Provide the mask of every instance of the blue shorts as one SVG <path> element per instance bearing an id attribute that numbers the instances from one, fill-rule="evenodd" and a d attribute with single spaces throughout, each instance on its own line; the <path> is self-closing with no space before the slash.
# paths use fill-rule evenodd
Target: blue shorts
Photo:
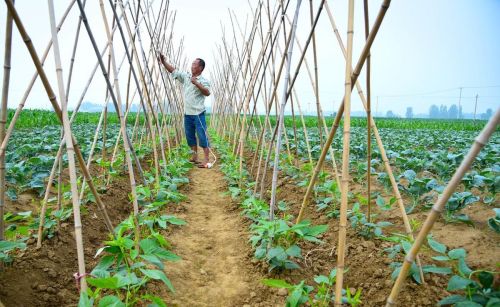
<path id="1" fill-rule="evenodd" d="M 184 115 L 184 123 L 185 131 L 187 142 L 190 147 L 193 147 L 198 145 L 203 148 L 209 147 L 208 139 L 206 132 L 207 129 L 205 115 L 205 111 L 197 115 Z M 198 142 L 196 141 L 198 137 Z"/>

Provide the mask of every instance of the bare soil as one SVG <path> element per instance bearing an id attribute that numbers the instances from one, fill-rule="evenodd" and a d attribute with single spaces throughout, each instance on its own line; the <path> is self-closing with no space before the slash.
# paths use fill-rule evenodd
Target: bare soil
<path id="1" fill-rule="evenodd" d="M 6 307 L 15 306 L 77 306 L 79 295 L 76 281 L 73 276 L 78 271 L 75 240 L 74 236 L 73 219 L 71 218 L 62 224 L 55 236 L 44 241 L 40 249 L 36 249 L 36 240 L 32 238 L 28 242 L 28 249 L 15 256 L 12 264 L 0 271 L 0 299 Z M 102 246 L 102 242 L 108 239 L 106 227 L 95 204 L 82 207 L 82 223 L 86 268 L 89 273 L 96 264 L 96 259 L 93 258 L 97 249 Z M 115 179 L 111 187 L 102 196 L 103 203 L 107 205 L 108 213 L 114 226 L 129 215 L 132 210 L 128 200 L 128 193 L 130 185 L 125 176 Z M 15 202 L 7 202 L 6 211 L 15 212 L 33 210 L 33 216 L 39 216 L 38 195 L 25 193 Z"/>
<path id="2" fill-rule="evenodd" d="M 171 294 L 165 287 L 158 286 L 153 290 L 163 297 L 169 306 L 243 306 L 247 304 L 254 306 L 281 306 L 283 298 L 276 295 L 273 291 L 262 285 L 261 280 L 266 278 L 265 274 L 255 271 L 250 257 L 251 249 L 248 241 L 249 235 L 246 221 L 240 216 L 237 204 L 233 204 L 230 197 L 223 193 L 228 190 L 223 176 L 217 168 L 201 169 L 195 167 L 190 173 L 190 183 L 183 192 L 188 195 L 188 199 L 179 205 L 176 216 L 188 221 L 186 226 L 178 227 L 167 236 L 176 254 L 182 257 L 182 260 L 174 263 L 166 263 L 166 273 L 174 285 L 176 292 Z"/>
<path id="3" fill-rule="evenodd" d="M 390 243 L 379 240 L 366 240 L 356 234 L 354 230 L 348 226 L 347 230 L 345 263 L 348 270 L 344 277 L 344 286 L 353 290 L 362 289 L 362 306 L 383 306 L 390 293 L 394 282 L 391 278 L 392 269 L 388 266 L 394 261 L 403 262 L 402 256 L 396 259 L 390 259 L 384 249 L 390 247 Z M 493 207 L 478 202 L 461 211 L 469 215 L 476 227 L 468 226 L 462 223 L 458 224 L 445 223 L 444 219 L 439 219 L 431 232 L 436 240 L 451 248 L 464 248 L 467 252 L 467 262 L 472 269 L 486 269 L 499 272 L 500 236 L 487 226 L 487 220 L 494 216 Z M 322 239 L 325 243 L 321 245 L 306 243 L 301 246 L 304 258 L 298 261 L 301 269 L 286 272 L 274 276 L 292 283 L 297 283 L 304 279 L 308 285 L 315 285 L 313 277 L 320 274 L 328 275 L 329 271 L 336 267 L 337 259 L 336 247 L 338 243 L 338 219 L 328 218 L 324 212 L 317 212 L 315 205 L 311 202 L 305 212 L 305 219 L 310 219 L 313 224 L 327 224 L 329 229 Z M 418 285 L 413 281 L 408 279 L 398 298 L 398 306 L 435 306 L 439 300 L 451 294 L 446 291 L 447 283 L 450 276 L 433 274 L 426 274 L 426 285 Z M 277 200 L 284 200 L 289 207 L 292 214 L 297 217 L 305 192 L 305 188 L 297 186 L 292 180 L 281 175 L 278 183 Z M 396 205 L 389 211 L 382 211 L 373 203 L 373 212 L 378 214 L 377 221 L 391 221 L 395 226 L 383 231 L 405 233 L 401 213 Z M 419 254 L 424 265 L 431 264 L 444 265 L 430 258 L 436 254 L 424 249 Z M 409 219 L 415 219 L 423 223 L 428 212 L 418 212 L 409 215 Z M 372 179 L 373 190 L 378 190 L 390 196 L 391 192 L 387 191 Z M 351 184 L 350 191 L 363 191 L 366 195 L 366 188 L 358 184 Z M 268 170 L 266 181 L 267 192 L 270 190 L 272 172 Z M 249 154 L 246 158 L 249 170 L 252 159 Z M 262 271 L 266 271 L 266 265 L 259 263 Z M 410 199 L 404 199 L 404 204 L 410 204 Z"/>
<path id="4" fill-rule="evenodd" d="M 327 275 L 337 264 L 336 248 L 338 240 L 338 219 L 331 219 L 311 205 L 306 212 L 306 218 L 311 219 L 314 224 L 329 224 L 329 231 L 322 236 L 323 245 L 307 243 L 301 245 L 303 258 L 297 260 L 301 268 L 297 270 L 269 273 L 267 265 L 254 259 L 249 239 L 249 221 L 240 215 L 239 204 L 223 193 L 228 190 L 223 176 L 217 167 L 210 169 L 193 169 L 190 173 L 190 183 L 182 188 L 183 193 L 189 196 L 187 200 L 166 210 L 187 221 L 187 226 L 169 228 L 164 234 L 171 243 L 173 251 L 183 258 L 180 262 L 166 264 L 166 272 L 176 289 L 176 293 L 171 293 L 160 283 L 151 283 L 150 290 L 163 297 L 169 306 L 284 306 L 286 293 L 262 285 L 261 280 L 265 278 L 282 278 L 293 284 L 305 280 L 307 285 L 315 285 L 313 277 L 320 274 Z M 28 249 L 15 257 L 12 265 L 0 271 L 0 301 L 6 306 L 75 306 L 78 301 L 78 289 L 73 274 L 78 271 L 72 219 L 63 224 L 54 238 L 45 241 L 40 249 L 35 249 L 35 241 L 30 239 Z M 383 250 L 391 244 L 378 240 L 364 240 L 348 227 L 347 240 L 346 265 L 349 269 L 345 276 L 344 286 L 354 289 L 362 289 L 362 306 L 383 306 L 393 284 L 389 265 L 392 261 Z M 500 252 L 500 236 L 492 231 L 486 224 L 487 219 L 493 216 L 492 207 L 477 203 L 463 210 L 475 223 L 475 228 L 462 224 L 447 224 L 440 218 L 432 231 L 437 240 L 452 248 L 464 247 L 468 253 L 468 262 L 472 269 L 484 268 L 497 271 Z M 399 297 L 398 306 L 435 306 L 437 301 L 450 294 L 445 290 L 449 277 L 433 274 L 426 277 L 427 284 L 421 287 L 408 279 Z M 94 253 L 107 238 L 105 226 L 94 205 L 88 205 L 82 215 L 86 265 L 89 272 L 95 265 Z M 126 217 L 132 211 L 128 199 L 129 184 L 126 175 L 116 179 L 103 197 L 114 225 Z M 297 215 L 305 190 L 290 179 L 281 177 L 278 183 L 278 200 L 285 200 L 292 214 Z M 7 211 L 20 211 L 33 210 L 36 217 L 39 199 L 37 195 L 23 194 L 18 201 L 7 203 Z M 379 212 L 379 219 L 390 221 L 396 225 L 389 230 L 403 232 L 400 211 Z M 421 256 L 424 264 L 439 264 L 432 260 L 428 251 L 423 250 Z M 409 216 L 420 221 L 424 220 L 427 212 L 420 211 Z M 271 174 L 269 170 L 265 187 L 270 188 Z M 355 185 L 352 189 L 363 190 L 363 186 Z M 385 190 L 373 182 L 374 189 Z"/>

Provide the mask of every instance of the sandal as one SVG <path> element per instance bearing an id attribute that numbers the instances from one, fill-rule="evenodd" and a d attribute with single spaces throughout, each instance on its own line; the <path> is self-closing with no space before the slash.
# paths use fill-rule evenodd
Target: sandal
<path id="1" fill-rule="evenodd" d="M 208 163 L 201 163 L 197 164 L 197 167 L 200 168 L 207 168 L 207 169 L 209 168 Z"/>
<path id="2" fill-rule="evenodd" d="M 196 164 L 200 162 L 197 161 L 197 159 L 192 158 L 188 160 L 190 161 L 188 162 Z"/>

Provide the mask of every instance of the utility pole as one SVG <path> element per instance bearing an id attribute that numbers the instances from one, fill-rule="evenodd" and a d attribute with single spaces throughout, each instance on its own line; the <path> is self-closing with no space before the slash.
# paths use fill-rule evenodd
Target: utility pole
<path id="1" fill-rule="evenodd" d="M 458 106 L 458 111 L 459 111 L 457 116 L 459 119 L 463 116 L 460 115 L 462 115 L 460 109 L 461 111 L 461 103 L 462 91 L 463 87 L 458 88 L 460 89 L 460 92 Z"/>
<path id="2" fill-rule="evenodd" d="M 478 98 L 478 94 L 476 94 L 475 102 L 474 115 L 474 120 L 476 120 L 477 103 Z"/>

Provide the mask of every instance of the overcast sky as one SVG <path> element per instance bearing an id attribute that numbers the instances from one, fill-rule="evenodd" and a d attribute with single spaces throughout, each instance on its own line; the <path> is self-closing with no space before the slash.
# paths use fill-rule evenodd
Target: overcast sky
<path id="1" fill-rule="evenodd" d="M 500 41 L 499 37 L 500 21 L 500 1 L 494 0 L 413 0 L 393 0 L 372 49 L 372 103 L 374 111 L 385 112 L 390 109 L 403 116 L 407 107 L 413 107 L 415 113 L 427 113 L 431 104 L 458 104 L 460 91 L 463 86 L 461 102 L 465 113 L 473 112 L 477 95 L 477 113 L 483 113 L 488 108 L 497 109 L 500 105 Z M 215 45 L 221 43 L 221 21 L 225 26 L 226 34 L 232 38 L 228 8 L 234 11 L 242 28 L 251 21 L 250 5 L 247 1 L 237 0 L 170 0 L 170 8 L 177 11 L 174 29 L 174 45 L 184 38 L 184 55 L 189 61 L 199 56 L 207 61 L 206 77 L 213 75 Z M 336 110 L 343 96 L 344 72 L 345 64 L 327 14 L 323 11 L 318 26 L 316 35 L 318 51 L 320 99 L 325 111 Z M 40 56 L 51 37 L 47 1 L 17 0 L 15 4 Z M 16 108 L 34 71 L 34 67 L 16 28 L 14 32 L 11 84 L 9 107 Z M 82 30 L 75 66 L 69 101 L 70 105 L 74 105 L 80 96 L 96 60 L 86 32 Z M 61 53 L 64 67 L 63 72 L 67 75 L 79 12 L 75 4 L 60 33 Z M 100 49 L 106 41 L 98 1 L 88 1 L 86 10 Z M 313 112 L 315 100 L 304 66 L 296 84 L 303 109 Z M 362 1 L 356 1 L 353 66 L 356 62 L 364 42 Z M 340 32 L 345 42 L 347 8 L 345 0 L 328 1 Z M 300 12 L 298 39 L 304 44 L 310 27 L 309 1 L 303 0 Z M 84 100 L 102 104 L 104 99 L 104 82 L 99 71 Z M 38 80 L 26 107 L 47 109 L 50 105 Z M 3 63 L 6 7 L 5 3 L 0 3 L 1 28 L 0 35 L 0 55 Z M 55 91 L 56 84 L 53 56 L 50 52 L 46 68 Z M 59 20 L 70 0 L 56 0 L 56 19 Z M 374 21 L 382 1 L 370 0 L 370 22 Z M 115 44 L 120 60 L 124 53 L 121 41 L 117 40 Z M 362 110 L 357 95 L 353 95 L 354 102 L 353 110 Z M 292 0 L 287 14 L 292 18 L 296 3 Z M 294 64 L 298 59 L 301 51 L 294 47 Z M 108 19 L 111 15 L 109 1 L 105 1 Z M 312 53 L 308 51 L 307 58 L 312 68 Z M 313 7 L 317 9 L 320 1 L 314 0 Z M 155 0 L 153 4 L 157 8 L 161 1 Z M 251 0 L 251 5 L 255 8 L 257 1 Z M 120 74 L 126 76 L 128 70 L 124 69 Z M 147 41 L 145 28 L 141 33 Z M 0 74 L 3 80 L 3 69 Z"/>

